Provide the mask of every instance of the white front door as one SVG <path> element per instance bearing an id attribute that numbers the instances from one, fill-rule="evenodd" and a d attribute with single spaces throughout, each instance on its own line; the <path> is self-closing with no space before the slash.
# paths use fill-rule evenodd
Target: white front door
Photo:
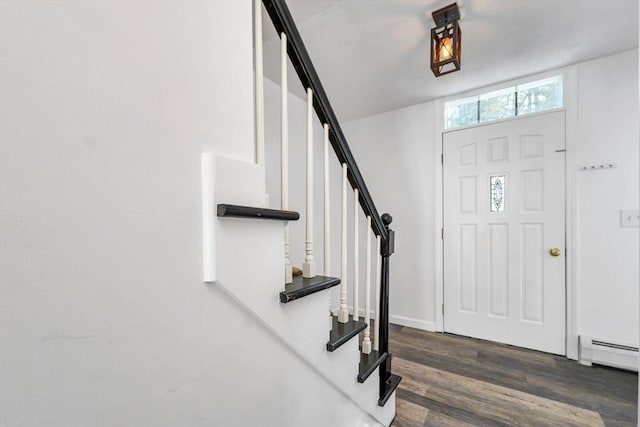
<path id="1" fill-rule="evenodd" d="M 565 297 L 564 112 L 553 112 L 455 131 L 443 133 L 444 240 L 444 331 L 489 340 L 557 354 L 565 355 Z"/>

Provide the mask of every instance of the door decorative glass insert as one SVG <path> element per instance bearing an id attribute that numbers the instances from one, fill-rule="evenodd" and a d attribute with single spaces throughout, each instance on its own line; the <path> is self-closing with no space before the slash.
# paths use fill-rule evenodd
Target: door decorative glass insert
<path id="1" fill-rule="evenodd" d="M 504 212 L 505 206 L 505 175 L 499 175 L 495 176 L 490 176 L 490 212 Z"/>

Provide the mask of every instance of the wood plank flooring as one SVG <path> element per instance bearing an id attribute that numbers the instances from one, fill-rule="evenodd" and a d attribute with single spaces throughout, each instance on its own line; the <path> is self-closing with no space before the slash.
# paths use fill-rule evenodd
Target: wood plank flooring
<path id="1" fill-rule="evenodd" d="M 457 426 L 637 426 L 637 404 L 638 378 L 636 373 L 598 366 L 586 367 L 563 357 L 475 339 L 446 334 L 433 333 L 396 325 L 391 325 L 389 350 L 393 355 L 392 370 L 404 378 L 396 393 L 397 413 L 392 427 Z"/>

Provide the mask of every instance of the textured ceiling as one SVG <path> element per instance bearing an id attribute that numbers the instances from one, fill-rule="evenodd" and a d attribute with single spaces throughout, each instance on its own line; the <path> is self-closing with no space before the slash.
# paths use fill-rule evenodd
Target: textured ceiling
<path id="1" fill-rule="evenodd" d="M 638 47 L 638 0 L 457 0 L 461 15 L 462 41 L 462 70 L 436 79 L 429 68 L 428 32 L 433 25 L 431 12 L 449 4 L 452 0 L 289 0 L 288 4 L 338 118 L 343 122 L 415 104 L 520 77 L 631 49 Z M 264 13 L 265 73 L 272 81 L 279 81 L 279 41 L 268 18 Z M 302 97 L 304 92 L 295 79 L 290 79 L 291 90 Z"/>

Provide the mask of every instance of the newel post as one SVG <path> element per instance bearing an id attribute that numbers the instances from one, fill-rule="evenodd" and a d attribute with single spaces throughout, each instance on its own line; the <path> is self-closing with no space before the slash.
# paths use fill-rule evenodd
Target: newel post
<path id="1" fill-rule="evenodd" d="M 387 231 L 388 238 L 382 241 L 380 257 L 382 257 L 381 274 L 379 318 L 375 320 L 380 322 L 379 331 L 379 349 L 380 353 L 388 353 L 389 335 L 389 263 L 390 257 L 394 252 L 394 231 L 388 228 L 392 221 L 392 216 L 385 212 L 381 217 L 383 223 Z M 380 395 L 383 396 L 386 389 L 387 382 L 391 376 L 391 359 L 389 356 L 386 361 L 380 366 Z"/>

